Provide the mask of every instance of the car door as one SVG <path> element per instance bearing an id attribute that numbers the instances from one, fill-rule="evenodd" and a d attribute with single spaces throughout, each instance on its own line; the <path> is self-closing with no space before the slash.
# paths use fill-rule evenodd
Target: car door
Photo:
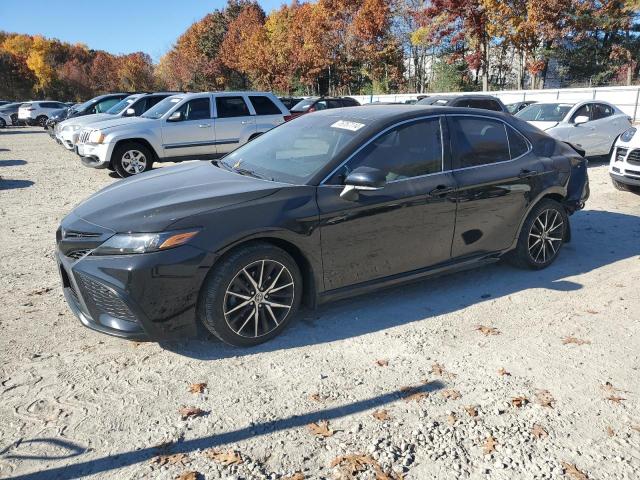
<path id="1" fill-rule="evenodd" d="M 330 290 L 423 268 L 449 260 L 455 220 L 455 204 L 450 198 L 455 189 L 455 182 L 447 164 L 443 139 L 442 118 L 435 116 L 402 123 L 386 131 L 365 145 L 318 187 L 317 199 L 320 215 L 321 240 L 325 288 Z M 382 170 L 387 176 L 387 184 L 380 190 L 361 192 L 356 200 L 347 200 L 340 197 L 346 175 L 357 167 L 368 167 Z"/>
<path id="2" fill-rule="evenodd" d="M 593 107 L 591 124 L 595 128 L 595 132 L 597 139 L 597 143 L 594 147 L 594 155 L 604 155 L 609 153 L 617 137 L 630 125 L 626 121 L 626 127 L 622 124 L 624 116 L 618 115 L 614 115 L 614 109 L 609 105 L 601 103 L 595 103 Z"/>
<path id="3" fill-rule="evenodd" d="M 601 141 L 601 135 L 597 130 L 597 126 L 593 121 L 593 117 L 594 103 L 589 102 L 584 104 L 577 109 L 570 117 L 569 123 L 572 127 L 569 136 L 568 141 L 575 144 L 585 150 L 587 156 L 596 155 Z M 575 123 L 576 118 L 580 116 L 585 116 L 589 118 L 588 122 L 580 124 Z"/>
<path id="4" fill-rule="evenodd" d="M 256 131 L 262 133 L 278 125 L 284 123 L 284 114 L 276 104 L 266 95 L 249 95 L 249 99 L 255 113 L 256 125 Z"/>
<path id="5" fill-rule="evenodd" d="M 247 142 L 251 135 L 256 134 L 256 120 L 250 109 L 244 96 L 240 95 L 223 95 L 215 97 L 215 104 L 216 108 L 215 117 L 215 136 L 218 155 L 230 152 L 234 150 L 240 145 Z"/>
<path id="6" fill-rule="evenodd" d="M 162 134 L 165 157 L 182 157 L 191 156 L 195 158 L 216 154 L 210 95 L 203 96 L 189 99 L 175 109 L 162 124 Z M 180 118 L 174 121 L 170 118 L 180 112 Z"/>
<path id="7" fill-rule="evenodd" d="M 481 116 L 452 114 L 447 116 L 450 132 L 454 177 L 458 187 L 455 197 L 457 204 L 456 223 L 451 255 L 455 258 L 499 251 L 509 247 L 517 234 L 520 223 L 534 194 L 538 190 L 544 168 L 542 161 L 532 154 L 529 141 L 513 128 L 499 119 Z"/>

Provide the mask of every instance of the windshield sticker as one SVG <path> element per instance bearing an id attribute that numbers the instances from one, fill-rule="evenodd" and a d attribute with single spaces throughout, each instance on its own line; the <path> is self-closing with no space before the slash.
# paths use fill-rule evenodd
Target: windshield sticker
<path id="1" fill-rule="evenodd" d="M 365 127 L 365 125 L 360 123 L 349 121 L 344 120 L 340 120 L 331 125 L 332 128 L 336 128 L 343 129 L 355 132 L 359 130 L 364 127 Z"/>

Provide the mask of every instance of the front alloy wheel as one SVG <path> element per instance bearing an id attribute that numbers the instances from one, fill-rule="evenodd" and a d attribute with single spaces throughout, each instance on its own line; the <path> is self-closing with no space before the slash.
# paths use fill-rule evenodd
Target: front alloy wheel
<path id="1" fill-rule="evenodd" d="M 144 145 L 137 142 L 130 142 L 118 145 L 113 151 L 111 165 L 116 172 L 123 178 L 140 174 L 152 169 L 153 161 L 153 153 Z"/>
<path id="2" fill-rule="evenodd" d="M 123 155 L 121 159 L 121 163 L 124 170 L 130 175 L 135 175 L 141 173 L 145 171 L 147 166 L 147 160 L 145 155 L 141 152 L 137 150 L 127 150 Z"/>

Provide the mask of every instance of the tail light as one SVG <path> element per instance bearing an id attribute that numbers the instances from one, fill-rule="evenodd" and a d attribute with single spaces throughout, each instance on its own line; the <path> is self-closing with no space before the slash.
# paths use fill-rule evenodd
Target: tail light
<path id="1" fill-rule="evenodd" d="M 284 115 L 283 117 L 285 122 L 287 122 L 293 119 L 294 117 L 291 115 Z"/>
<path id="2" fill-rule="evenodd" d="M 28 107 L 30 108 L 26 108 L 23 110 L 29 111 L 33 111 L 36 109 L 32 107 Z"/>

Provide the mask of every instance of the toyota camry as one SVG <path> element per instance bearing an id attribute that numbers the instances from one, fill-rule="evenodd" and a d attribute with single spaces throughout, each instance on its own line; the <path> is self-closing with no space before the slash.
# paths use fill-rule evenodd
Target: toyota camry
<path id="1" fill-rule="evenodd" d="M 384 105 L 327 110 L 303 116 L 269 131 L 219 160 L 191 162 L 158 170 L 115 183 L 91 196 L 66 216 L 57 232 L 57 260 L 67 303 L 83 324 L 95 330 L 125 338 L 168 339 L 194 335 L 207 330 L 229 344 L 249 347 L 273 338 L 290 324 L 301 304 L 313 307 L 322 302 L 443 273 L 484 265 L 504 258 L 523 268 L 542 269 L 552 264 L 570 237 L 569 215 L 582 208 L 589 194 L 586 163 L 578 148 L 554 139 L 523 121 L 503 113 L 461 108 Z"/>

